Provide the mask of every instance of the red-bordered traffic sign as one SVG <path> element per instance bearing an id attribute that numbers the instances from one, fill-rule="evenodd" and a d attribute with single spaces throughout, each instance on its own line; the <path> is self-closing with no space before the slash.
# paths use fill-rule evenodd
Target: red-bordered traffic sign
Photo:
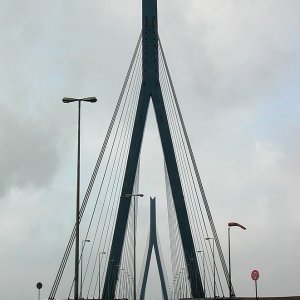
<path id="1" fill-rule="evenodd" d="M 256 281 L 257 280 L 259 279 L 259 271 L 257 270 L 253 270 L 251 273 L 251 278 Z"/>

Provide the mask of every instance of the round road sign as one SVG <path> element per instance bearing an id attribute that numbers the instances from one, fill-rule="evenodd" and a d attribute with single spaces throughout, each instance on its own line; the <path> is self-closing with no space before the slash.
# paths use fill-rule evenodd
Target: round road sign
<path id="1" fill-rule="evenodd" d="M 257 280 L 259 279 L 259 271 L 257 270 L 253 270 L 251 273 L 251 278 L 256 281 Z"/>
<path id="2" fill-rule="evenodd" d="M 41 289 L 42 287 L 42 283 L 40 282 L 39 281 L 36 285 L 37 289 Z"/>

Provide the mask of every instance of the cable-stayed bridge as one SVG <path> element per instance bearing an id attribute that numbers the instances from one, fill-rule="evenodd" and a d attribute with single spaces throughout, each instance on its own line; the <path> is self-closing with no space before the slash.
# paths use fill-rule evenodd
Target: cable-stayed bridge
<path id="1" fill-rule="evenodd" d="M 135 258 L 136 212 L 134 195 L 139 193 L 140 166 L 139 161 L 147 116 L 150 102 L 152 103 L 158 127 L 164 159 L 166 194 L 165 200 L 168 208 L 166 215 L 169 225 L 169 241 L 163 241 L 169 243 L 170 268 L 163 273 L 168 274 L 169 284 L 162 275 L 162 263 L 158 262 L 163 299 L 202 298 L 228 295 L 230 279 L 222 250 L 195 160 L 178 102 L 161 42 L 159 37 L 156 0 L 142 0 L 142 31 L 139 38 L 118 100 L 92 175 L 80 208 L 80 226 L 81 242 L 80 268 L 81 272 L 79 298 L 92 299 L 145 299 L 146 281 L 141 279 L 147 276 L 147 266 L 137 281 Z M 67 298 L 71 299 L 74 286 L 74 273 L 68 271 L 68 262 L 76 234 L 76 226 L 74 226 L 50 294 L 48 299 Z M 157 236 L 154 234 L 148 245 L 154 247 L 158 261 L 162 258 L 158 250 Z M 146 256 L 145 265 L 149 264 L 150 257 Z M 150 234 L 154 232 L 151 223 Z M 231 296 L 235 292 L 231 287 Z M 136 285 L 139 280 L 142 286 Z"/>

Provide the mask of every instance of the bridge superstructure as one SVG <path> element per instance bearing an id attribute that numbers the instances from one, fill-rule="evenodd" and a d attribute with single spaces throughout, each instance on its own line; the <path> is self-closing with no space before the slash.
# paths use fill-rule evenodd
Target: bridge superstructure
<path id="1" fill-rule="evenodd" d="M 126 198 L 126 194 L 131 194 L 133 191 L 146 120 L 150 99 L 152 101 L 159 131 L 164 157 L 177 219 L 188 274 L 190 281 L 191 293 L 194 298 L 204 298 L 204 293 L 199 268 L 197 261 L 196 253 L 192 236 L 179 173 L 172 139 L 161 87 L 159 78 L 158 37 L 157 0 L 142 0 L 142 80 L 134 124 L 131 139 L 124 179 L 120 199 L 118 211 L 109 258 L 102 297 L 102 299 L 110 299 L 115 293 L 118 274 L 118 270 L 114 266 L 120 264 L 130 206 L 130 202 Z"/>
<path id="2" fill-rule="evenodd" d="M 213 295 L 208 286 L 216 286 L 218 295 L 225 296 L 222 284 L 229 284 L 228 271 L 198 170 L 179 106 L 158 32 L 157 0 L 142 0 L 142 30 L 118 101 L 80 210 L 80 226 L 86 229 L 85 239 L 91 239 L 92 243 L 85 269 L 81 278 L 82 284 L 81 289 L 86 292 L 86 298 L 110 300 L 116 298 L 134 298 L 132 276 L 132 228 L 133 220 L 132 198 L 125 195 L 138 192 L 139 160 L 149 105 L 152 100 L 164 157 L 171 241 L 172 271 L 172 279 L 169 296 L 164 291 L 164 299 L 177 299 L 184 296 L 192 298 L 205 298 L 208 294 Z M 62 277 L 74 242 L 76 229 L 74 227 L 48 300 L 54 299 Z M 216 247 L 223 276 L 223 283 L 221 278 L 222 274 L 214 263 L 213 246 L 205 241 L 208 236 L 212 237 Z M 96 186 L 98 190 L 95 194 L 94 206 L 84 225 L 83 217 Z M 200 263 L 199 248 L 208 255 L 205 264 Z M 174 292 L 179 285 L 186 287 L 185 294 Z M 81 251 L 81 263 L 85 245 Z M 212 275 L 216 270 L 216 278 L 212 279 Z M 97 185 L 96 181 L 98 177 L 102 178 Z M 71 279 L 70 298 L 73 282 Z M 107 164 L 103 162 L 107 154 Z M 97 211 L 100 216 L 95 220 Z M 110 175 L 114 171 L 118 175 Z"/>

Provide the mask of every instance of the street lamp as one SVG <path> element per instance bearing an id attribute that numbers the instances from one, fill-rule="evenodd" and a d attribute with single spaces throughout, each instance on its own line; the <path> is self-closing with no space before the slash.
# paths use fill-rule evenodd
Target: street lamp
<path id="1" fill-rule="evenodd" d="M 123 271 L 126 269 L 122 268 L 120 270 L 120 275 L 121 279 L 119 283 L 119 292 L 118 290 L 119 297 L 124 298 L 123 296 L 124 294 L 124 290 L 123 285 L 124 285 L 122 277 L 123 277 Z M 122 284 L 122 288 L 121 286 Z"/>
<path id="2" fill-rule="evenodd" d="M 101 256 L 102 256 L 107 253 L 104 251 L 103 251 L 99 253 L 99 299 L 101 299 Z"/>
<path id="3" fill-rule="evenodd" d="M 108 282 L 108 300 L 110 299 L 110 287 L 111 275 Z M 109 263 L 113 265 L 113 264 L 115 260 L 114 259 L 110 259 L 112 260 L 109 260 Z M 113 270 L 112 275 L 114 271 L 115 270 Z"/>
<path id="4" fill-rule="evenodd" d="M 130 274 L 128 274 L 128 279 L 129 277 L 128 284 L 128 293 L 129 297 L 127 298 L 131 298 L 132 294 L 132 287 L 131 289 L 132 285 L 130 281 L 132 280 Z"/>
<path id="5" fill-rule="evenodd" d="M 231 272 L 231 255 L 230 238 L 230 228 L 233 227 L 239 227 L 243 229 L 244 230 L 246 230 L 246 228 L 242 225 L 238 223 L 234 222 L 229 222 L 228 225 L 228 244 L 229 262 L 229 298 L 230 298 L 235 295 L 234 294 L 232 287 Z"/>
<path id="6" fill-rule="evenodd" d="M 125 197 L 129 198 L 134 197 L 133 203 L 134 211 L 134 226 L 133 230 L 134 232 L 134 274 L 133 278 L 134 292 L 134 300 L 136 300 L 136 197 L 142 197 L 145 195 L 141 194 L 125 194 Z"/>
<path id="7" fill-rule="evenodd" d="M 75 267 L 74 288 L 74 300 L 78 300 L 78 288 L 79 266 L 79 223 L 80 195 L 80 128 L 81 106 L 81 102 L 89 102 L 94 103 L 98 101 L 95 97 L 81 98 L 83 99 L 70 98 L 66 97 L 61 100 L 65 103 L 76 102 L 78 102 L 78 141 L 77 162 L 77 186 L 76 207 L 76 227 L 75 234 L 76 232 L 75 245 Z"/>
<path id="8" fill-rule="evenodd" d="M 202 263 L 203 267 L 202 266 L 203 270 L 203 286 L 204 298 L 205 296 L 205 279 L 206 281 L 205 274 L 205 252 L 203 250 L 199 250 L 196 252 L 204 254 L 203 255 L 202 259 Z"/>
<path id="9" fill-rule="evenodd" d="M 119 272 L 120 266 L 117 264 L 114 266 L 116 271 L 116 276 L 113 278 L 114 282 L 113 280 L 113 285 L 116 286 L 119 278 Z M 118 291 L 115 291 L 115 294 L 118 294 L 116 292 Z"/>
<path id="10" fill-rule="evenodd" d="M 179 299 L 180 297 L 180 285 L 181 281 L 179 280 L 181 280 L 181 276 L 180 272 L 175 276 L 177 276 L 176 279 L 178 284 L 177 285 L 177 293 Z"/>
<path id="11" fill-rule="evenodd" d="M 82 294 L 83 280 L 82 272 L 83 268 L 83 250 L 86 242 L 90 242 L 90 240 L 86 239 L 82 241 L 81 252 L 81 272 L 80 279 L 81 277 L 80 293 L 80 298 L 82 298 Z"/>
<path id="12" fill-rule="evenodd" d="M 95 97 L 88 97 L 79 99 L 75 98 L 71 98 L 65 97 L 61 100 L 65 103 L 76 102 L 81 102 L 81 101 L 94 103 L 97 102 L 97 98 Z"/>
<path id="13" fill-rule="evenodd" d="M 215 264 L 215 260 L 214 245 L 214 238 L 208 237 L 205 240 L 209 241 L 210 244 L 210 240 L 212 240 L 213 246 L 213 254 L 212 252 L 213 256 L 213 290 L 214 300 L 216 297 L 216 287 L 215 272 L 216 265 Z"/>
<path id="14" fill-rule="evenodd" d="M 173 281 L 172 296 L 173 300 L 175 299 L 175 295 L 176 283 L 176 276 L 173 277 Z"/>
<path id="15" fill-rule="evenodd" d="M 181 270 L 179 273 L 179 297 L 183 296 L 182 295 L 182 290 L 183 276 L 181 276 L 182 274 Z"/>

